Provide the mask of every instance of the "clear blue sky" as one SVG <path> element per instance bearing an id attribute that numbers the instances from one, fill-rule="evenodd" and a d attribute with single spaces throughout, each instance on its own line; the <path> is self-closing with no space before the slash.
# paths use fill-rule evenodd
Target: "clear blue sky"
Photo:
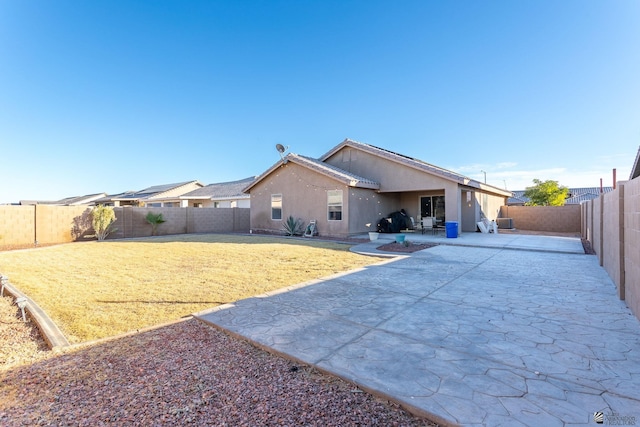
<path id="1" fill-rule="evenodd" d="M 612 168 L 617 168 L 619 181 L 627 179 L 640 144 L 640 2 L 636 0 L 410 1 L 129 1 L 1 0 L 0 11 L 0 202 L 16 202 L 22 199 L 55 199 L 98 192 L 113 193 L 196 179 L 205 184 L 235 180 L 262 173 L 279 159 L 274 144 L 289 146 L 292 152 L 317 158 L 347 137 L 421 159 L 483 181 L 485 170 L 488 183 L 511 190 L 525 189 L 534 178 L 556 180 L 569 187 L 612 185 Z"/>

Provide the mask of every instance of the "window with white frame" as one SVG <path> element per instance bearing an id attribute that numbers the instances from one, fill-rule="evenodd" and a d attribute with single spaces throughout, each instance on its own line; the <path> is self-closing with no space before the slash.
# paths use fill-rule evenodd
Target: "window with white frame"
<path id="1" fill-rule="evenodd" d="M 328 214 L 328 220 L 342 220 L 343 196 L 343 190 L 331 190 L 327 192 Z"/>
<path id="2" fill-rule="evenodd" d="M 271 196 L 271 219 L 274 220 L 281 220 L 282 218 L 282 194 L 274 194 L 272 195 Z"/>

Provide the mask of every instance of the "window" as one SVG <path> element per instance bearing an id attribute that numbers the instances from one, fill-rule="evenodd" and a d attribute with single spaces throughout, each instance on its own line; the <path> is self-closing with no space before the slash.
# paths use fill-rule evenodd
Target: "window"
<path id="1" fill-rule="evenodd" d="M 328 198 L 328 220 L 342 220 L 343 190 L 332 190 L 327 192 Z"/>
<path id="2" fill-rule="evenodd" d="M 272 195 L 271 196 L 271 219 L 274 220 L 281 220 L 282 218 L 282 194 L 274 194 Z"/>

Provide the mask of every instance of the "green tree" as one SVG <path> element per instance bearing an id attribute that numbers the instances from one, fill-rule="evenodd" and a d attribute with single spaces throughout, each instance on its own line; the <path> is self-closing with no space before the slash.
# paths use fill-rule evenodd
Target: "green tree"
<path id="1" fill-rule="evenodd" d="M 552 180 L 542 181 L 538 179 L 534 179 L 533 182 L 536 185 L 525 188 L 524 196 L 530 199 L 526 204 L 528 206 L 563 206 L 567 197 L 569 191 L 567 187 L 560 186 L 558 182 Z"/>
<path id="2" fill-rule="evenodd" d="M 149 212 L 146 216 L 145 218 L 148 223 L 151 224 L 152 228 L 152 236 L 155 236 L 157 231 L 158 226 L 163 223 L 166 222 L 163 217 L 162 213 L 155 214 L 151 212 Z"/>
<path id="3" fill-rule="evenodd" d="M 118 230 L 112 227 L 112 226 L 116 219 L 115 213 L 113 207 L 101 205 L 98 205 L 92 209 L 92 226 L 95 232 L 95 235 L 99 241 L 103 241 L 111 233 Z"/>

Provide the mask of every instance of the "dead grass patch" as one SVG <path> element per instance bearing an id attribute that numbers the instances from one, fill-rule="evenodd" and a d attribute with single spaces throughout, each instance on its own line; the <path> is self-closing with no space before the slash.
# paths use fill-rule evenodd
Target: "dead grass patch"
<path id="1" fill-rule="evenodd" d="M 44 309 L 72 343 L 98 339 L 171 321 L 214 306 L 374 263 L 377 259 L 348 252 L 349 245 L 315 240 L 302 240 L 260 236 L 220 235 L 184 235 L 141 239 L 67 244 L 30 250 L 0 253 L 0 272 L 9 277 L 12 284 L 32 298 Z"/>

